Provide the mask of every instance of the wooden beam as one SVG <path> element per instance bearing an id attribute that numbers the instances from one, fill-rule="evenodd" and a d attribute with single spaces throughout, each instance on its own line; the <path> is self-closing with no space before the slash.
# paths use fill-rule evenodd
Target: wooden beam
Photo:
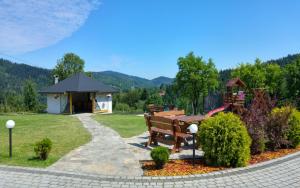
<path id="1" fill-rule="evenodd" d="M 74 113 L 71 111 L 73 110 L 72 107 L 73 106 L 72 103 L 72 93 L 69 93 L 69 103 L 70 107 L 69 105 L 70 110 L 70 114 Z"/>
<path id="2" fill-rule="evenodd" d="M 92 97 L 92 113 L 96 112 L 95 111 L 95 93 L 91 93 Z"/>

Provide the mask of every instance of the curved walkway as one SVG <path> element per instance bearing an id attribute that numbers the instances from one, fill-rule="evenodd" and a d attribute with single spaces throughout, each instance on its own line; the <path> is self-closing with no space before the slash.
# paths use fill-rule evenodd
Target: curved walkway
<path id="1" fill-rule="evenodd" d="M 92 140 L 88 143 L 72 151 L 48 168 L 50 170 L 55 170 L 79 173 L 86 173 L 106 175 L 133 176 L 141 176 L 143 172 L 142 171 L 139 162 L 132 153 L 128 146 L 116 132 L 111 129 L 101 125 L 90 117 L 90 114 L 78 114 L 74 116 L 76 116 L 83 124 L 86 129 L 90 132 L 92 136 Z"/>
<path id="2" fill-rule="evenodd" d="M 271 188 L 278 187 L 283 187 L 300 188 L 300 152 L 285 157 L 244 168 L 240 168 L 223 171 L 200 175 L 183 176 L 173 177 L 148 177 L 104 176 L 88 175 L 76 173 L 69 173 L 47 170 L 27 168 L 0 166 L 0 187 L 79 187 L 83 187 L 87 188 L 92 187 L 267 187 Z"/>
<path id="3" fill-rule="evenodd" d="M 150 155 L 151 151 L 153 148 L 151 145 L 147 147 L 144 146 L 145 144 L 148 140 L 149 133 L 148 131 L 139 135 L 128 138 L 123 138 L 124 142 L 127 143 L 130 148 L 132 153 L 135 157 L 136 159 L 141 160 L 152 160 Z M 170 159 L 182 159 L 191 158 L 192 156 L 192 140 L 190 140 L 188 146 L 183 145 L 181 148 L 182 150 L 179 152 L 173 153 L 170 155 Z M 196 150 L 196 157 L 202 157 L 204 153 L 203 152 L 202 150 Z M 160 146 L 169 147 L 170 150 L 172 146 L 173 145 L 168 145 L 161 143 L 159 143 Z"/>

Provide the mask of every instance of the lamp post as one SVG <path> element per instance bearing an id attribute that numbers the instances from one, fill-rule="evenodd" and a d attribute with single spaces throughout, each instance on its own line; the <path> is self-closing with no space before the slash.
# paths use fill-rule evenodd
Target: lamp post
<path id="1" fill-rule="evenodd" d="M 9 130 L 9 155 L 11 159 L 12 157 L 12 130 L 15 126 L 15 122 L 12 120 L 8 120 L 6 123 L 6 128 L 10 129 Z"/>
<path id="2" fill-rule="evenodd" d="M 192 134 L 193 136 L 193 166 L 195 166 L 195 135 L 198 131 L 198 126 L 195 124 L 191 124 L 188 128 Z"/>

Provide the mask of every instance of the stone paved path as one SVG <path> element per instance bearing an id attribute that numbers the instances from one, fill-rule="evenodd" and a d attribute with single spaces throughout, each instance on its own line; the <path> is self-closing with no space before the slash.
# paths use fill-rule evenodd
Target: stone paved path
<path id="1" fill-rule="evenodd" d="M 150 153 L 153 146 L 144 147 L 146 141 L 147 143 L 148 139 L 149 133 L 148 131 L 140 135 L 129 138 L 123 138 L 123 139 L 129 146 L 131 150 L 135 157 L 136 158 L 140 160 L 151 160 Z M 178 153 L 174 153 L 170 155 L 170 159 L 176 159 L 191 158 L 192 156 L 192 140 L 189 141 L 189 146 L 183 146 L 181 147 L 182 151 Z M 196 157 L 202 157 L 203 155 L 203 151 L 199 150 L 196 150 Z M 162 146 L 167 147 L 171 150 L 173 146 L 171 145 L 166 145 L 159 142 L 159 145 Z"/>
<path id="2" fill-rule="evenodd" d="M 19 187 L 18 188 L 28 187 L 32 188 L 37 187 L 51 187 L 55 188 L 60 187 L 82 187 L 86 188 L 97 187 L 177 187 L 242 187 L 240 188 L 249 187 L 284 188 L 300 188 L 300 152 L 288 156 L 245 168 L 240 168 L 234 169 L 202 175 L 171 177 L 121 177 L 88 175 L 74 173 L 69 173 L 46 170 L 28 168 L 12 167 L 0 166 L 0 187 L 11 188 Z"/>
<path id="3" fill-rule="evenodd" d="M 86 129 L 90 132 L 92 136 L 92 141 L 72 151 L 48 168 L 50 170 L 55 170 L 72 172 L 81 173 L 88 173 L 105 175 L 134 176 L 142 176 L 142 171 L 140 165 L 138 161 L 132 153 L 128 146 L 116 132 L 111 129 L 101 125 L 90 117 L 90 114 L 78 114 L 76 115 L 83 124 Z"/>

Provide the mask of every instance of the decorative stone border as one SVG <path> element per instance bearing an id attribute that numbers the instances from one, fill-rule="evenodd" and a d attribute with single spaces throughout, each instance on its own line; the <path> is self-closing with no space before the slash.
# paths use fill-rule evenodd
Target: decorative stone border
<path id="1" fill-rule="evenodd" d="M 90 174 L 70 173 L 66 172 L 49 170 L 37 168 L 17 167 L 8 166 L 4 165 L 0 165 L 0 171 L 15 172 L 34 174 L 38 174 L 58 176 L 62 176 L 66 177 L 83 179 L 100 181 L 113 182 L 133 182 L 137 183 L 138 182 L 142 183 L 153 182 L 170 182 L 191 181 L 205 179 L 209 179 L 221 177 L 228 177 L 228 176 L 252 172 L 255 171 L 260 170 L 289 161 L 300 157 L 300 152 L 295 152 L 297 153 L 290 154 L 286 156 L 271 160 L 246 167 L 240 168 L 228 169 L 226 170 L 213 172 L 205 174 L 201 174 L 182 176 L 153 177 L 138 177 L 122 176 L 124 177 L 116 176 L 107 176 Z"/>

